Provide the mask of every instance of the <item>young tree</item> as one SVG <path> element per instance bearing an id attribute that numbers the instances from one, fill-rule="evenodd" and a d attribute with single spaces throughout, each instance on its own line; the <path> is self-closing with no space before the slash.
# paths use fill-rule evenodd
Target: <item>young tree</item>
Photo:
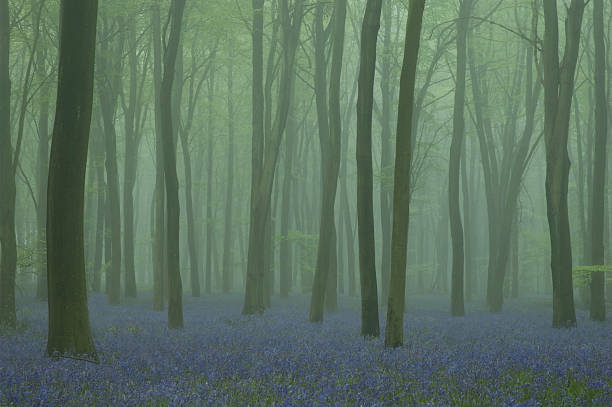
<path id="1" fill-rule="evenodd" d="M 380 23 L 382 0 L 367 0 L 362 24 L 361 37 L 360 64 L 358 80 L 356 156 L 357 164 L 357 209 L 361 295 L 361 335 L 378 337 L 380 333 L 379 324 L 374 235 L 373 202 L 372 140 L 372 112 L 374 96 L 373 91 L 376 62 L 376 51 L 377 39 Z"/>
<path id="2" fill-rule="evenodd" d="M 50 158 L 47 204 L 47 244 L 49 325 L 47 351 L 49 355 L 61 354 L 84 355 L 89 358 L 97 359 L 89 324 L 84 254 L 83 222 L 84 212 L 84 188 L 90 125 L 92 109 L 97 14 L 98 0 L 61 0 L 61 15 L 57 99 Z"/>
<path id="3" fill-rule="evenodd" d="M 545 26 L 542 56 L 545 106 L 544 135 L 546 150 L 546 179 L 545 183 L 548 221 L 551 247 L 551 262 L 553 297 L 553 327 L 571 327 L 576 325 L 573 291 L 572 270 L 572 258 L 567 196 L 570 163 L 567 147 L 572 98 L 574 87 L 574 78 L 579 48 L 582 19 L 585 6 L 584 0 L 572 0 L 568 9 L 565 27 L 565 43 L 562 64 L 559 58 L 559 38 L 557 0 L 543 0 Z"/>
<path id="4" fill-rule="evenodd" d="M 385 347 L 397 347 L 403 345 L 403 322 L 405 298 L 407 241 L 408 237 L 410 194 L 410 180 L 412 128 L 412 113 L 414 102 L 414 93 L 422 20 L 426 0 L 412 0 L 410 4 L 406 27 L 405 45 L 400 85 L 396 142 L 395 172 L 394 178 L 391 268 L 389 300 L 387 311 L 387 322 L 385 334 Z"/>
<path id="5" fill-rule="evenodd" d="M 183 328 L 182 291 L 182 285 L 180 271 L 179 232 L 179 217 L 180 213 L 178 182 L 176 167 L 176 155 L 172 121 L 172 107 L 171 103 L 173 82 L 175 74 L 175 68 L 179 46 L 185 0 L 172 0 L 170 12 L 171 17 L 170 32 L 164 55 L 163 74 L 160 92 L 160 112 L 165 184 L 166 188 L 167 249 L 168 287 L 169 296 L 168 303 L 168 328 Z"/>

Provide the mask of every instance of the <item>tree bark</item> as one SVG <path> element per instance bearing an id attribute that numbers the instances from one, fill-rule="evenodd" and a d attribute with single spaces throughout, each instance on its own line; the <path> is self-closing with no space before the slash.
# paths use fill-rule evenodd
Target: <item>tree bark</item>
<path id="1" fill-rule="evenodd" d="M 463 316 L 465 312 L 464 307 L 464 250 L 463 229 L 461 217 L 459 189 L 459 182 L 461 155 L 463 145 L 465 126 L 464 114 L 465 106 L 465 95 L 467 34 L 469 27 L 469 19 L 472 8 L 472 0 L 461 0 L 458 19 L 456 23 L 457 31 L 457 54 L 456 58 L 457 68 L 455 86 L 453 120 L 453 132 L 450 149 L 449 170 L 449 183 L 448 187 L 450 226 L 452 250 L 451 287 L 451 316 Z"/>
<path id="2" fill-rule="evenodd" d="M 16 326 L 15 293 L 15 282 L 17 255 L 15 229 L 15 201 L 16 197 L 15 168 L 13 161 L 13 150 L 11 140 L 10 104 L 11 96 L 11 84 L 9 72 L 9 55 L 10 33 L 8 0 L 0 0 L 0 191 L 2 191 L 0 199 L 0 325 Z"/>
<path id="3" fill-rule="evenodd" d="M 61 0 L 60 46 L 56 111 L 51 148 L 47 200 L 47 248 L 49 324 L 47 350 L 48 355 L 83 355 L 97 361 L 97 357 L 91 334 L 88 314 L 83 235 L 84 190 L 88 143 L 92 109 L 97 11 L 98 0 Z"/>
<path id="4" fill-rule="evenodd" d="M 117 164 L 115 118 L 117 103 L 119 79 L 121 74 L 121 62 L 123 51 L 123 42 L 120 37 L 118 49 L 111 51 L 108 45 L 109 40 L 104 40 L 101 44 L 100 54 L 98 58 L 99 75 L 98 80 L 98 91 L 103 122 L 106 158 L 105 165 L 107 177 L 108 197 L 110 208 L 111 243 L 112 247 L 111 267 L 107 271 L 109 275 L 107 291 L 109 304 L 119 304 L 120 300 L 121 246 L 121 222 L 119 190 L 119 180 Z M 107 24 L 106 19 L 103 19 L 104 25 L 104 37 L 108 37 L 110 29 Z M 115 56 L 110 54 L 116 52 Z"/>
<path id="5" fill-rule="evenodd" d="M 591 201 L 591 265 L 603 265 L 605 261 L 604 240 L 605 175 L 606 171 L 607 115 L 606 72 L 606 51 L 604 35 L 604 7 L 603 0 L 593 0 L 593 31 L 595 47 L 595 70 L 594 74 L 595 108 L 595 137 L 592 190 Z M 606 313 L 605 294 L 605 276 L 603 271 L 591 272 L 590 293 L 591 297 L 590 304 L 590 320 L 604 321 Z"/>
<path id="6" fill-rule="evenodd" d="M 234 168 L 234 115 L 233 82 L 233 51 L 230 51 L 228 66 L 227 89 L 228 94 L 227 99 L 228 119 L 228 140 L 227 173 L 226 207 L 225 214 L 223 266 L 223 290 L 226 294 L 233 289 L 234 283 L 234 277 L 232 261 L 232 249 L 233 245 L 232 234 L 233 212 L 232 204 L 233 200 Z"/>
<path id="7" fill-rule="evenodd" d="M 380 22 L 382 0 L 368 0 L 363 18 L 361 36 L 360 67 L 358 80 L 356 159 L 357 163 L 357 208 L 361 294 L 361 335 L 378 337 L 380 333 L 379 323 L 374 234 L 373 203 L 372 143 L 372 123 L 373 91 L 376 61 L 376 45 Z"/>
<path id="8" fill-rule="evenodd" d="M 183 328 L 182 291 L 182 285 L 180 272 L 179 231 L 179 223 L 180 210 L 178 192 L 178 180 L 176 168 L 176 155 L 172 121 L 172 107 L 171 103 L 173 82 L 175 74 L 175 66 L 178 52 L 185 0 L 174 0 L 171 4 L 171 18 L 170 33 L 164 56 L 164 69 L 160 92 L 160 114 L 164 169 L 164 175 L 166 186 L 166 205 L 167 251 L 168 293 L 168 329 Z"/>
<path id="9" fill-rule="evenodd" d="M 400 85 L 398 112 L 393 200 L 393 214 L 391 256 L 391 273 L 389 299 L 387 311 L 387 322 L 385 334 L 385 347 L 397 347 L 403 345 L 403 323 L 405 299 L 407 246 L 409 221 L 410 185 L 412 114 L 414 103 L 414 93 L 422 20 L 426 0 L 412 0 L 410 4 L 407 21 L 404 53 Z"/>
<path id="10" fill-rule="evenodd" d="M 545 27 L 543 46 L 543 61 L 545 108 L 544 135 L 546 147 L 546 180 L 545 184 L 547 205 L 547 210 L 551 247 L 551 264 L 553 296 L 553 327 L 571 327 L 576 325 L 576 320 L 573 293 L 571 244 L 567 197 L 568 191 L 568 180 L 570 163 L 567 148 L 568 135 L 575 70 L 578 56 L 582 18 L 585 5 L 583 0 L 572 0 L 567 13 L 563 65 L 559 60 L 559 41 L 557 4 L 556 0 L 543 0 Z"/>

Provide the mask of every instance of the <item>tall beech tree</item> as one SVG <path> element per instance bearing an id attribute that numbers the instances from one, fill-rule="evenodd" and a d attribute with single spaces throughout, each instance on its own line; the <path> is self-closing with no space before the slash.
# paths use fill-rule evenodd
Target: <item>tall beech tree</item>
<path id="1" fill-rule="evenodd" d="M 357 164 L 357 214 L 359 249 L 359 260 L 361 291 L 361 335 L 378 337 L 380 333 L 378 309 L 378 300 L 374 236 L 373 193 L 372 148 L 372 113 L 374 97 L 373 89 L 375 76 L 377 39 L 380 23 L 382 0 L 368 0 L 366 6 L 362 23 L 361 36 L 360 65 L 358 80 L 356 156 Z"/>
<path id="2" fill-rule="evenodd" d="M 83 224 L 84 216 L 84 190 L 89 134 L 92 111 L 97 14 L 98 0 L 61 0 L 57 102 L 50 156 L 47 203 L 47 251 L 49 324 L 47 350 L 48 355 L 78 355 L 97 360 L 97 355 L 91 335 L 88 312 L 85 269 Z"/>
<path id="3" fill-rule="evenodd" d="M 171 98 L 177 57 L 179 46 L 183 14 L 185 6 L 185 0 L 173 0 L 170 7 L 170 32 L 164 55 L 163 74 L 160 91 L 160 120 L 166 192 L 166 229 L 167 233 L 166 240 L 168 284 L 168 328 L 183 328 L 182 289 L 180 270 L 179 235 L 179 218 L 180 214 L 178 180 L 176 165 L 176 145 L 173 131 Z"/>
<path id="4" fill-rule="evenodd" d="M 116 41 L 112 43 L 116 48 L 111 48 L 111 26 L 108 21 L 108 17 L 104 15 L 102 19 L 102 41 L 97 63 L 98 69 L 98 93 L 100 100 L 100 107 L 104 132 L 106 178 L 108 187 L 107 200 L 110 210 L 111 248 L 111 266 L 107 271 L 109 284 L 107 288 L 108 301 L 112 304 L 120 303 L 121 243 L 121 225 L 119 183 L 116 146 L 117 142 L 117 135 L 115 123 L 119 92 L 124 46 L 124 35 L 118 35 Z M 119 25 L 114 28 L 121 31 L 125 29 L 124 19 L 118 19 Z"/>
<path id="5" fill-rule="evenodd" d="M 585 4 L 584 0 L 572 0 L 567 11 L 565 26 L 565 42 L 563 59 L 559 58 L 559 38 L 557 0 L 543 0 L 543 6 L 545 27 L 542 48 L 542 64 L 543 70 L 545 111 L 544 126 L 544 135 L 546 150 L 546 179 L 545 184 L 548 222 L 551 247 L 551 263 L 553 298 L 553 327 L 571 327 L 576 325 L 573 291 L 572 270 L 572 256 L 568 207 L 568 183 L 570 164 L 567 146 L 575 72 L 579 50 L 582 21 Z"/>
<path id="6" fill-rule="evenodd" d="M 425 0 L 413 0 L 410 4 L 407 21 L 403 62 L 400 83 L 400 90 L 398 108 L 398 118 L 396 136 L 396 149 L 393 200 L 393 209 L 391 268 L 389 300 L 387 311 L 387 322 L 385 334 L 385 347 L 397 347 L 403 345 L 403 323 L 405 298 L 407 244 L 408 238 L 410 194 L 412 135 L 412 114 L 414 103 L 414 94 L 422 21 L 425 4 Z"/>
<path id="7" fill-rule="evenodd" d="M 11 134 L 10 106 L 11 94 L 11 83 L 9 71 L 10 28 L 8 0 L 0 0 L 0 192 L 0 325 L 14 326 L 16 322 L 15 297 L 15 279 L 17 259 L 17 248 L 15 232 L 15 203 L 16 195 L 15 172 Z"/>
<path id="8" fill-rule="evenodd" d="M 252 29 L 253 55 L 252 101 L 253 106 L 252 176 L 249 238 L 245 295 L 242 314 L 262 313 L 264 309 L 265 257 L 265 240 L 266 226 L 270 212 L 271 197 L 278 154 L 289 111 L 291 96 L 291 90 L 295 67 L 295 58 L 304 11 L 304 0 L 295 0 L 290 11 L 289 0 L 281 0 L 279 13 L 282 35 L 282 65 L 278 91 L 277 109 L 269 136 L 264 142 L 263 81 L 263 0 L 253 0 L 253 25 Z"/>
<path id="9" fill-rule="evenodd" d="M 464 316 L 464 249 L 463 230 L 460 207 L 459 183 L 461 156 L 465 135 L 465 121 L 464 117 L 465 105 L 465 92 L 467 57 L 467 37 L 472 7 L 472 0 L 461 0 L 459 11 L 459 17 L 456 23 L 457 30 L 456 43 L 457 47 L 456 62 L 456 73 L 453 116 L 453 130 L 450 150 L 448 195 L 452 251 L 451 286 L 451 315 L 456 316 Z"/>
<path id="10" fill-rule="evenodd" d="M 322 159 L 321 164 L 322 193 L 320 222 L 316 269 L 314 278 L 310 312 L 310 322 L 319 322 L 323 320 L 323 309 L 324 301 L 328 306 L 328 310 L 335 311 L 337 307 L 336 284 L 337 278 L 336 237 L 335 216 L 334 211 L 338 181 L 340 159 L 341 129 L 340 90 L 346 14 L 346 0 L 336 0 L 334 7 L 333 22 L 331 69 L 329 84 L 329 93 L 324 91 L 326 82 L 326 68 L 324 58 L 324 41 L 321 37 L 324 33 L 322 18 L 324 4 L 318 2 L 315 19 L 315 41 L 319 41 L 316 51 L 315 85 L 317 96 L 317 108 L 319 119 L 319 135 Z"/>

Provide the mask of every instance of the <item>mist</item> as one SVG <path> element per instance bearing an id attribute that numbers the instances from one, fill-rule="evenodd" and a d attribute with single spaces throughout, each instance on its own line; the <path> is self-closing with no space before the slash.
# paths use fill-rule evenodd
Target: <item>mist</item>
<path id="1" fill-rule="evenodd" d="M 612 176 L 610 131 L 612 76 L 612 7 L 603 0 L 312 0 L 0 0 L 0 406 L 392 405 L 497 406 L 612 405 Z"/>

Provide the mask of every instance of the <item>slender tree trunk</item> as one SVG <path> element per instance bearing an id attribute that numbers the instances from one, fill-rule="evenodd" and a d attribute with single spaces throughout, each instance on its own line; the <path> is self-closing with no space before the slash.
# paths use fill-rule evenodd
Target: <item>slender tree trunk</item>
<path id="1" fill-rule="evenodd" d="M 261 313 L 264 309 L 265 240 L 261 238 L 265 234 L 268 215 L 270 211 L 271 196 L 278 154 L 288 115 L 291 98 L 291 86 L 294 74 L 295 56 L 303 15 L 303 0 L 296 0 L 291 14 L 287 0 L 282 0 L 280 6 L 280 16 L 283 33 L 282 37 L 283 61 L 278 92 L 277 110 L 270 137 L 266 139 L 264 152 L 263 135 L 263 112 L 261 112 L 263 93 L 263 75 L 262 40 L 263 27 L 262 0 L 253 0 L 254 22 L 252 30 L 253 37 L 253 124 L 252 163 L 252 182 L 247 274 L 243 314 Z"/>
<path id="2" fill-rule="evenodd" d="M 282 193 L 281 221 L 280 262 L 280 298 L 287 298 L 294 282 L 292 278 L 293 252 L 294 247 L 289 237 L 289 232 L 292 218 L 291 201 L 291 194 L 293 182 L 293 169 L 292 162 L 295 155 L 295 138 L 298 136 L 298 132 L 295 115 L 297 112 L 294 107 L 289 114 L 287 122 L 287 132 L 285 144 L 285 154 Z M 294 105 L 292 100 L 292 106 Z"/>
<path id="3" fill-rule="evenodd" d="M 47 290 L 46 240 L 46 206 L 42 203 L 46 202 L 49 154 L 49 102 L 50 92 L 46 77 L 45 60 L 44 52 L 38 51 L 38 76 L 43 82 L 40 92 L 40 105 L 38 129 L 38 185 L 37 226 L 38 233 L 37 236 L 38 242 L 37 246 L 39 254 L 39 269 L 37 275 L 37 288 L 36 297 L 39 299 L 47 299 L 48 289 Z"/>
<path id="4" fill-rule="evenodd" d="M 133 194 L 136 178 L 139 144 L 140 137 L 137 133 L 139 129 L 137 110 L 142 101 L 138 91 L 138 58 L 136 50 L 137 45 L 134 25 L 129 25 L 126 29 L 128 33 L 128 40 L 129 50 L 128 54 L 129 68 L 129 101 L 127 106 L 123 103 L 125 135 L 125 160 L 123 193 L 124 225 L 124 234 L 125 296 L 135 298 L 137 294 L 135 271 L 134 236 L 134 199 Z M 140 75 L 147 76 L 144 67 Z"/>
<path id="5" fill-rule="evenodd" d="M 153 267 L 153 310 L 160 311 L 164 309 L 164 277 L 166 274 L 166 262 L 164 250 L 164 243 L 165 218 L 164 213 L 165 203 L 164 194 L 165 188 L 163 154 L 162 142 L 160 105 L 161 101 L 161 82 L 162 70 L 161 31 L 160 14 L 159 5 L 153 6 L 152 24 L 153 28 L 154 70 L 155 112 L 155 162 L 156 174 L 154 192 L 155 211 L 154 221 L 152 228 L 153 239 L 152 240 L 152 246 L 154 258 Z"/>
<path id="6" fill-rule="evenodd" d="M 115 116 L 117 104 L 118 88 L 123 50 L 123 42 L 120 38 L 116 55 L 111 55 L 107 39 L 102 42 L 98 63 L 100 74 L 98 85 L 100 100 L 100 105 L 103 121 L 106 159 L 105 163 L 108 191 L 108 201 L 110 208 L 111 241 L 112 249 L 111 268 L 107 271 L 109 275 L 108 300 L 110 304 L 118 304 L 120 300 L 121 246 L 121 223 L 119 189 L 119 179 L 117 166 Z M 104 18 L 104 33 L 105 37 L 109 35 L 110 29 Z"/>
<path id="7" fill-rule="evenodd" d="M 105 219 L 106 207 L 105 194 L 106 188 L 105 183 L 103 162 L 104 160 L 104 149 L 102 136 L 98 130 L 93 136 L 95 138 L 93 143 L 94 149 L 94 167 L 96 174 L 96 190 L 97 196 L 96 219 L 96 236 L 93 271 L 93 275 L 92 288 L 94 292 L 100 292 L 101 288 L 101 279 L 103 254 L 105 233 Z"/>
<path id="8" fill-rule="evenodd" d="M 214 191 L 213 184 L 214 160 L 214 134 L 215 130 L 213 106 L 214 96 L 215 79 L 214 70 L 211 71 L 208 83 L 208 94 L 209 114 L 207 126 L 208 126 L 207 160 L 208 168 L 207 172 L 206 195 L 206 258 L 205 291 L 208 295 L 212 293 L 212 282 L 213 262 L 212 264 L 213 248 L 214 222 L 213 217 L 213 195 Z"/>
<path id="9" fill-rule="evenodd" d="M 453 119 L 453 132 L 451 144 L 449 164 L 449 208 L 452 251 L 451 296 L 451 315 L 456 316 L 464 316 L 464 306 L 464 249 L 463 230 L 461 217 L 459 189 L 460 160 L 463 145 L 465 126 L 464 114 L 465 104 L 465 87 L 467 52 L 467 35 L 472 7 L 472 0 L 462 0 L 459 11 L 459 18 L 456 23 L 457 29 L 457 67 Z"/>
<path id="10" fill-rule="evenodd" d="M 48 355 L 83 355 L 97 361 L 97 357 L 91 334 L 88 314 L 83 235 L 84 188 L 93 94 L 97 6 L 97 0 L 61 0 L 60 50 L 58 70 L 59 74 L 56 110 L 50 158 L 47 204 L 47 244 L 49 324 L 47 350 Z"/>
<path id="11" fill-rule="evenodd" d="M 382 0 L 368 0 L 363 19 L 361 35 L 360 67 L 358 81 L 356 158 L 357 162 L 357 208 L 361 294 L 361 335 L 378 337 L 380 332 L 379 324 L 374 235 L 373 200 L 372 145 L 372 123 L 373 91 L 376 61 L 376 50 L 377 36 L 379 31 Z"/>
<path id="12" fill-rule="evenodd" d="M 176 168 L 176 156 L 172 120 L 172 108 L 171 103 L 172 89 L 175 73 L 175 67 L 179 45 L 183 13 L 185 5 L 185 0 L 173 0 L 171 12 L 172 17 L 168 42 L 164 56 L 164 69 L 160 92 L 160 112 L 164 168 L 164 176 L 166 185 L 167 253 L 168 283 L 168 325 L 170 329 L 183 327 L 182 292 L 182 285 L 180 272 L 179 247 L 179 214 L 180 210 L 178 194 L 178 180 Z"/>
<path id="13" fill-rule="evenodd" d="M 393 52 L 391 47 L 392 11 L 393 3 L 385 2 L 382 9 L 384 31 L 383 36 L 383 50 L 380 69 L 381 73 L 380 84 L 382 100 L 381 125 L 381 156 L 380 167 L 381 171 L 380 202 L 381 236 L 382 243 L 381 266 L 381 304 L 388 303 L 391 255 L 391 212 L 392 192 L 391 188 L 393 177 L 391 135 L 391 116 L 392 90 L 391 75 Z"/>
<path id="14" fill-rule="evenodd" d="M 414 93 L 422 20 L 426 0 L 413 0 L 410 4 L 406 28 L 405 46 L 400 85 L 398 112 L 393 200 L 393 213 L 391 263 L 391 274 L 389 300 L 387 311 L 387 322 L 385 334 L 385 347 L 397 347 L 403 345 L 403 325 L 405 298 L 406 274 L 406 264 L 409 218 L 410 192 L 410 183 L 412 115 L 414 100 Z"/>
<path id="15" fill-rule="evenodd" d="M 234 116 L 233 85 L 233 51 L 230 51 L 228 67 L 227 87 L 228 97 L 227 95 L 228 123 L 228 146 L 227 169 L 227 181 L 226 201 L 225 220 L 223 266 L 223 291 L 227 293 L 231 291 L 234 285 L 234 277 L 232 261 L 232 249 L 233 245 L 232 234 L 233 212 L 232 204 L 233 200 L 234 168 L 234 122 L 232 119 Z"/>
<path id="16" fill-rule="evenodd" d="M 543 44 L 543 60 L 545 107 L 544 134 L 546 149 L 546 187 L 547 210 L 551 247 L 551 263 L 553 294 L 553 327 L 570 327 L 576 325 L 573 291 L 572 270 L 572 259 L 567 196 L 568 192 L 568 180 L 570 163 L 567 148 L 569 122 L 574 84 L 574 77 L 578 54 L 583 13 L 585 5 L 583 0 L 572 0 L 567 12 L 565 43 L 562 66 L 559 60 L 559 41 L 557 4 L 556 0 L 543 0 L 544 10 L 545 28 Z"/>
<path id="17" fill-rule="evenodd" d="M 340 101 L 339 96 L 344 39 L 346 8 L 346 0 L 337 0 L 335 4 L 332 65 L 332 70 L 329 83 L 329 101 L 326 88 L 327 82 L 326 74 L 325 47 L 327 40 L 323 23 L 324 3 L 318 2 L 315 20 L 315 84 L 321 153 L 322 199 L 316 269 L 314 278 L 310 312 L 310 322 L 319 322 L 323 321 L 323 307 L 325 303 L 329 311 L 337 311 L 337 276 L 335 216 L 334 212 L 339 170 L 341 133 Z M 332 296 L 326 299 L 326 292 Z"/>
<path id="18" fill-rule="evenodd" d="M 593 7 L 593 31 L 595 46 L 595 77 L 594 86 L 596 103 L 595 104 L 595 139 L 592 192 L 591 199 L 591 264 L 596 265 L 603 265 L 605 261 L 604 240 L 605 175 L 606 171 L 607 115 L 606 74 L 606 51 L 604 35 L 604 5 L 603 0 L 594 0 Z M 605 276 L 603 271 L 591 272 L 591 279 L 590 292 L 591 296 L 590 307 L 590 320 L 604 321 L 606 312 L 605 295 Z"/>
<path id="19" fill-rule="evenodd" d="M 17 255 L 15 229 L 15 202 L 16 198 L 15 169 L 13 161 L 13 150 L 11 140 L 10 104 L 11 96 L 11 84 L 9 72 L 9 53 L 10 31 L 8 0 L 0 0 L 0 192 L 1 190 L 0 200 L 0 325 L 16 326 L 15 293 L 15 282 Z"/>

